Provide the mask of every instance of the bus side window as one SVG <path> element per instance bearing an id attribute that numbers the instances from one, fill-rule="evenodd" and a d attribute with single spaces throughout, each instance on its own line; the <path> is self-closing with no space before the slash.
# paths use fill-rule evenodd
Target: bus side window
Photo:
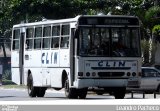
<path id="1" fill-rule="evenodd" d="M 52 42 L 51 45 L 52 43 L 51 48 L 59 48 L 59 37 L 54 37 L 52 38 Z"/>
<path id="2" fill-rule="evenodd" d="M 69 37 L 61 37 L 61 48 L 68 48 L 69 46 Z"/>
<path id="3" fill-rule="evenodd" d="M 20 29 L 15 29 L 13 32 L 13 44 L 12 49 L 14 50 L 18 50 L 19 49 L 19 45 L 20 33 Z"/>
<path id="4" fill-rule="evenodd" d="M 60 44 L 61 48 L 69 48 L 69 40 L 70 30 L 70 26 L 68 25 L 62 25 L 62 29 L 61 32 L 62 30 L 61 35 L 61 46 Z"/>
<path id="5" fill-rule="evenodd" d="M 34 49 L 40 49 L 41 48 L 41 44 L 42 32 L 42 27 L 36 27 L 35 30 L 34 43 Z"/>
<path id="6" fill-rule="evenodd" d="M 52 29 L 52 35 L 51 44 L 51 48 L 59 48 L 60 32 L 60 25 L 56 25 L 58 26 L 53 26 Z"/>
<path id="7" fill-rule="evenodd" d="M 26 38 L 26 42 L 25 47 L 27 49 L 32 49 L 33 47 L 33 40 L 34 32 L 34 28 L 27 28 Z"/>
<path id="8" fill-rule="evenodd" d="M 42 47 L 45 49 L 49 49 L 50 48 L 50 44 L 51 32 L 51 26 L 47 26 L 43 28 L 43 40 Z"/>

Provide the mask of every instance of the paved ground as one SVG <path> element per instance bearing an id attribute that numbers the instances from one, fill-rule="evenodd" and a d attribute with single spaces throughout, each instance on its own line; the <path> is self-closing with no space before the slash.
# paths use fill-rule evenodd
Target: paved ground
<path id="1" fill-rule="evenodd" d="M 0 87 L 0 101 L 16 101 L 23 100 L 21 101 L 31 100 L 67 100 L 66 96 L 65 98 L 64 90 L 56 91 L 53 89 L 51 89 L 47 90 L 44 98 L 32 98 L 28 97 L 28 94 L 26 89 L 24 88 L 6 88 Z M 160 99 L 160 94 L 156 94 L 156 96 L 153 94 L 144 94 L 144 95 L 141 93 L 135 93 L 132 95 L 131 93 L 127 93 L 125 96 L 125 99 Z M 88 100 L 103 100 L 114 99 L 114 97 L 107 94 L 99 95 L 94 94 L 96 93 L 89 92 L 86 98 Z"/>

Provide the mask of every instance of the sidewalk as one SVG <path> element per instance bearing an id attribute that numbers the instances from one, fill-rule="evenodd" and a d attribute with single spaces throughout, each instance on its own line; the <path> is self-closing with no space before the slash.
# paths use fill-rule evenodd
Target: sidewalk
<path id="1" fill-rule="evenodd" d="M 22 85 L 24 86 L 16 85 L 2 85 L 1 84 L 0 89 L 7 90 L 14 90 L 27 91 L 27 86 Z M 64 88 L 58 91 L 56 90 L 53 89 L 55 88 L 49 88 L 45 91 L 48 92 L 57 92 L 55 93 L 62 92 L 60 93 L 64 92 Z"/>

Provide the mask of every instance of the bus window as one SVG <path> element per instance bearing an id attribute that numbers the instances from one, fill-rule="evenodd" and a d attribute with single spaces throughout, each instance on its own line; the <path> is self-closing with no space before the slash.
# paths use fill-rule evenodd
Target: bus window
<path id="1" fill-rule="evenodd" d="M 59 48 L 59 44 L 60 32 L 60 25 L 56 26 L 53 26 L 52 29 L 52 37 L 51 44 L 51 48 Z"/>
<path id="2" fill-rule="evenodd" d="M 13 33 L 14 33 L 13 36 L 13 44 L 12 49 L 15 50 L 19 49 L 19 45 L 20 33 L 20 29 L 15 29 Z"/>
<path id="3" fill-rule="evenodd" d="M 38 37 L 42 37 L 42 27 L 39 27 L 35 28 L 35 38 Z"/>
<path id="4" fill-rule="evenodd" d="M 109 30 L 106 28 L 93 28 L 95 29 L 89 28 L 82 28 L 84 27 L 80 28 L 79 35 L 80 47 L 79 45 L 80 49 L 80 55 L 92 55 L 96 56 L 94 55 L 103 56 L 109 56 Z"/>
<path id="5" fill-rule="evenodd" d="M 131 47 L 132 51 L 131 53 L 133 53 L 130 55 L 139 56 L 140 54 L 140 49 L 136 46 L 139 46 L 140 43 L 136 41 L 140 41 L 138 39 L 139 34 L 139 30 L 137 29 L 133 29 L 131 33 L 132 38 L 131 43 L 132 43 Z"/>
<path id="6" fill-rule="evenodd" d="M 36 27 L 35 30 L 34 45 L 34 49 L 40 49 L 41 48 L 41 44 L 42 32 L 42 27 Z"/>
<path id="7" fill-rule="evenodd" d="M 69 30 L 70 32 L 69 28 L 70 29 L 69 25 L 62 25 L 62 33 L 60 34 L 65 35 L 69 35 Z"/>
<path id="8" fill-rule="evenodd" d="M 33 47 L 33 40 L 34 32 L 34 28 L 27 28 L 26 39 L 26 49 L 32 49 Z"/>
<path id="9" fill-rule="evenodd" d="M 46 49 L 49 49 L 50 48 L 50 44 L 51 30 L 51 26 L 46 26 L 48 27 L 44 27 L 43 30 L 43 43 L 42 47 Z"/>
<path id="10" fill-rule="evenodd" d="M 43 32 L 43 37 L 50 37 L 51 35 L 51 26 L 46 26 L 48 27 L 44 27 Z"/>
<path id="11" fill-rule="evenodd" d="M 54 37 L 52 38 L 52 42 L 51 45 L 52 43 L 51 48 L 59 48 L 59 37 Z"/>
<path id="12" fill-rule="evenodd" d="M 52 36 L 60 36 L 60 25 L 56 26 L 53 26 L 52 29 Z"/>
<path id="13" fill-rule="evenodd" d="M 113 46 L 112 48 L 113 52 L 113 56 L 116 57 L 133 57 L 137 56 L 136 57 L 140 56 L 139 46 L 139 42 L 137 42 L 139 38 L 137 37 L 139 37 L 138 34 L 138 29 L 132 28 L 127 29 L 125 28 L 113 28 L 112 31 L 112 42 Z"/>
<path id="14" fill-rule="evenodd" d="M 61 48 L 68 48 L 69 46 L 69 37 L 62 37 L 61 40 Z"/>
<path id="15" fill-rule="evenodd" d="M 61 39 L 61 46 L 60 44 L 61 48 L 68 48 L 69 46 L 69 30 L 70 32 L 69 28 L 70 29 L 69 25 L 62 25 Z"/>

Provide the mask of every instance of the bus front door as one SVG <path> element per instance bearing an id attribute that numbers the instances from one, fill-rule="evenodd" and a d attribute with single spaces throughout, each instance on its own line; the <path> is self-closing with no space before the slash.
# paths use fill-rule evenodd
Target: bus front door
<path id="1" fill-rule="evenodd" d="M 25 29 L 23 26 L 20 32 L 20 43 L 19 56 L 19 68 L 20 80 L 20 84 L 24 84 L 24 46 L 25 42 L 24 44 L 25 36 Z"/>

